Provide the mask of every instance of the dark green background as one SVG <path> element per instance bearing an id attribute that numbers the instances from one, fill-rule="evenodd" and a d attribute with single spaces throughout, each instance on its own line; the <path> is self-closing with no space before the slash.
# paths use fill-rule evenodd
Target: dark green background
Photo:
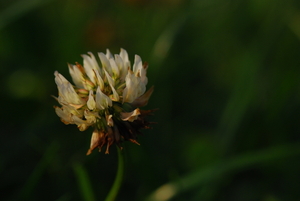
<path id="1" fill-rule="evenodd" d="M 160 108 L 150 120 L 159 123 L 139 137 L 140 146 L 128 142 L 124 143 L 125 167 L 125 178 L 117 200 L 151 200 L 151 193 L 166 183 L 177 185 L 178 189 L 171 200 L 211 201 L 288 201 L 300 200 L 300 145 L 299 140 L 300 124 L 300 2 L 296 0 L 200 0 L 101 0 L 0 0 L 0 90 L 1 96 L 0 200 L 51 200 L 62 201 L 85 200 L 104 200 L 114 180 L 117 166 L 117 150 L 113 146 L 109 155 L 95 151 L 89 156 L 84 156 L 88 148 L 92 130 L 81 132 L 74 125 L 64 126 L 54 112 L 53 105 L 59 105 L 50 95 L 58 95 L 53 73 L 57 70 L 70 80 L 67 63 L 83 62 L 80 55 L 89 52 L 105 52 L 108 47 L 113 54 L 118 53 L 121 47 L 127 50 L 132 62 L 135 53 L 149 63 L 148 76 L 148 88 L 154 84 L 155 90 L 146 109 Z"/>

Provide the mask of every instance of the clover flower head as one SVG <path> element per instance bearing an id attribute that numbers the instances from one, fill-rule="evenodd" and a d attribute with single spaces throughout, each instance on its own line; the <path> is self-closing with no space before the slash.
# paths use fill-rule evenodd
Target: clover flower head
<path id="1" fill-rule="evenodd" d="M 58 97 L 55 97 L 61 107 L 55 106 L 55 111 L 63 123 L 68 124 L 76 124 L 79 130 L 83 131 L 90 127 L 94 128 L 91 139 L 91 143 L 87 155 L 89 155 L 96 147 L 101 151 L 102 147 L 106 146 L 106 153 L 109 153 L 109 149 L 112 144 L 116 144 L 122 149 L 121 143 L 127 140 L 137 144 L 137 135 L 140 134 L 140 129 L 147 129 L 151 123 L 144 118 L 155 110 L 142 110 L 139 108 L 147 105 L 149 99 L 154 89 L 152 86 L 147 92 L 146 87 L 148 80 L 146 75 L 148 64 L 142 62 L 140 56 L 135 55 L 134 63 L 132 67 L 126 50 L 121 49 L 120 53 L 113 56 L 107 48 L 106 54 L 102 53 L 97 53 L 101 64 L 100 66 L 94 54 L 90 52 L 86 55 L 82 55 L 83 59 L 83 65 L 76 63 L 75 65 L 69 64 L 69 72 L 72 78 L 74 85 L 69 82 L 66 78 L 56 71 L 54 74 L 58 90 Z"/>

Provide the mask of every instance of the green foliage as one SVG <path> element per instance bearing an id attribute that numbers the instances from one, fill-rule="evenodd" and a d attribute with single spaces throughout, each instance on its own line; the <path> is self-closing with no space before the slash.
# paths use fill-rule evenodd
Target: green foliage
<path id="1" fill-rule="evenodd" d="M 93 189 L 91 183 L 90 183 L 88 174 L 86 170 L 79 164 L 74 164 L 73 169 L 74 167 L 74 172 L 77 177 L 79 189 L 81 192 L 83 200 L 88 201 L 94 201 L 96 200 L 94 195 L 93 193 Z"/>
<path id="2" fill-rule="evenodd" d="M 123 152 L 125 156 L 123 184 L 116 200 L 212 200 L 245 201 L 260 200 L 265 201 L 300 200 L 299 186 L 300 152 L 299 140 L 300 126 L 300 86 L 299 82 L 300 68 L 300 3 L 295 0 L 280 1 L 238 0 L 227 1 L 215 0 L 159 0 L 155 1 L 133 0 L 100 1 L 96 0 L 54 0 L 50 1 L 28 0 L 0 1 L 0 49 L 1 119 L 0 152 L 1 200 L 55 200 L 59 201 L 88 200 L 104 200 L 113 184 L 116 175 L 118 163 L 117 151 L 112 148 L 110 155 L 94 152 L 89 156 L 84 155 L 89 147 L 92 130 L 81 132 L 73 125 L 67 126 L 60 122 L 52 106 L 58 104 L 50 95 L 58 95 L 53 74 L 56 69 L 69 79 L 67 63 L 83 62 L 80 55 L 89 52 L 104 52 L 108 47 L 114 55 L 121 47 L 127 50 L 132 61 L 135 53 L 149 63 L 148 75 L 149 81 L 148 88 L 155 84 L 154 93 L 145 109 L 160 108 L 149 121 L 159 122 L 137 139 L 142 146 L 126 142 Z"/>

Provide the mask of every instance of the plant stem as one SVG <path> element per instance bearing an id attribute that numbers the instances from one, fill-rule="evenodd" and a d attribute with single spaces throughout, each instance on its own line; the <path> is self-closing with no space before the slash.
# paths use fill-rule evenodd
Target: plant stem
<path id="1" fill-rule="evenodd" d="M 122 152 L 117 146 L 118 156 L 118 167 L 116 177 L 112 187 L 105 200 L 106 201 L 114 201 L 118 193 L 121 186 L 122 181 L 123 177 L 124 169 L 124 161 Z"/>

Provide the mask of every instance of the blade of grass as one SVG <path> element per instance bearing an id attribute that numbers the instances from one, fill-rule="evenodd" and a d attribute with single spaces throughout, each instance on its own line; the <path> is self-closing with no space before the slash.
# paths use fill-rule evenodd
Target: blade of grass
<path id="1" fill-rule="evenodd" d="M 46 169 L 49 165 L 56 154 L 57 149 L 58 151 L 58 147 L 57 143 L 52 143 L 47 149 L 45 152 L 45 153 L 34 169 L 32 173 L 27 180 L 27 181 L 21 190 L 19 194 L 19 199 L 17 200 L 28 200 L 28 199 L 33 192 L 39 180 Z"/>
<path id="2" fill-rule="evenodd" d="M 153 48 L 152 59 L 152 60 L 155 64 L 156 65 L 161 65 L 162 61 L 166 58 L 171 47 L 175 40 L 178 33 L 180 32 L 181 28 L 184 24 L 187 19 L 187 13 L 183 13 L 180 15 L 171 23 L 166 27 L 156 41 Z"/>
<path id="3" fill-rule="evenodd" d="M 96 200 L 94 194 L 92 190 L 92 186 L 88 175 L 86 170 L 85 169 L 82 165 L 77 163 L 73 165 L 74 172 L 77 178 L 78 185 L 81 192 L 82 197 L 84 201 L 94 201 Z"/>
<path id="4" fill-rule="evenodd" d="M 219 134 L 218 137 L 220 144 L 220 152 L 226 155 L 230 148 L 237 133 L 236 132 L 240 125 L 251 103 L 257 92 L 256 79 L 257 81 L 257 72 L 261 64 L 261 59 L 257 53 L 256 55 L 257 50 L 253 49 L 244 52 L 237 56 L 233 64 L 234 65 L 238 66 L 237 71 L 238 76 L 232 93 L 230 97 L 220 120 L 218 131 Z"/>
<path id="5" fill-rule="evenodd" d="M 214 165 L 207 167 L 191 173 L 174 182 L 170 182 L 163 185 L 153 192 L 145 201 L 165 201 L 169 200 L 174 197 L 180 193 L 190 190 L 197 186 L 202 185 L 210 181 L 215 180 L 225 175 L 234 171 L 238 171 L 245 168 L 261 164 L 267 165 L 270 162 L 280 159 L 300 154 L 300 143 L 291 144 L 269 148 L 264 150 L 247 153 L 235 157 L 227 160 L 220 161 Z"/>

